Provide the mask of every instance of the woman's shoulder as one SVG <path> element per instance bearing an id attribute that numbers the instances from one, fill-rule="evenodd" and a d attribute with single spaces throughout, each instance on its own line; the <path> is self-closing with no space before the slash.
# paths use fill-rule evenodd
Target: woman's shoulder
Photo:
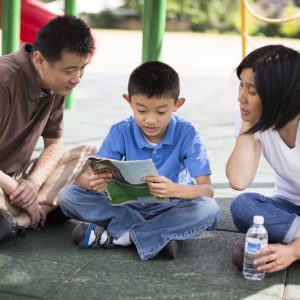
<path id="1" fill-rule="evenodd" d="M 261 131 L 259 131 L 255 132 L 255 135 L 256 139 L 264 141 L 265 140 L 270 140 L 268 139 L 274 140 L 274 141 L 278 139 L 278 131 L 271 128 L 272 129 L 268 129 Z"/>

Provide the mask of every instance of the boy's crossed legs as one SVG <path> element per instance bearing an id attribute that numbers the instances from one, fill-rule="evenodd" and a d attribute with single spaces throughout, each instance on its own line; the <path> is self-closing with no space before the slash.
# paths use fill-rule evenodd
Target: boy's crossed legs
<path id="1" fill-rule="evenodd" d="M 203 231 L 213 229 L 219 218 L 219 208 L 214 199 L 204 197 L 194 200 L 173 200 L 168 203 L 148 205 L 136 204 L 131 204 L 120 206 L 113 206 L 108 203 L 104 194 L 86 190 L 74 185 L 71 185 L 63 190 L 60 197 L 60 203 L 63 213 L 72 218 L 93 224 L 79 224 L 74 230 L 72 239 L 74 243 L 84 248 L 97 244 L 106 247 L 110 247 L 114 244 L 123 245 L 127 245 L 133 242 L 137 249 L 139 255 L 142 260 L 147 260 L 155 256 L 167 246 L 170 248 L 172 241 L 190 239 L 199 236 Z"/>

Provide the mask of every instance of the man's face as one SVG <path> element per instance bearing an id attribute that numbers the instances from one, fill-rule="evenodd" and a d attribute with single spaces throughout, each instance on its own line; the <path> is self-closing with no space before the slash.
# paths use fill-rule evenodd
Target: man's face
<path id="1" fill-rule="evenodd" d="M 63 96 L 69 95 L 72 91 L 80 81 L 83 75 L 85 67 L 88 62 L 88 57 L 81 56 L 77 54 L 69 52 L 64 51 L 62 55 L 60 60 L 54 63 L 50 63 L 45 59 L 44 59 L 40 53 L 33 55 L 40 55 L 38 62 L 36 66 L 39 74 L 40 84 L 42 88 L 50 89 L 56 94 Z M 34 56 L 33 58 L 34 64 L 35 62 Z"/>

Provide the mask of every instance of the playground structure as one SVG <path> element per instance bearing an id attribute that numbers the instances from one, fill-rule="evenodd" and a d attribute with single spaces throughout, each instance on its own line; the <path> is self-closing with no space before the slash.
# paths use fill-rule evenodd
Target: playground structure
<path id="1" fill-rule="evenodd" d="M 32 43 L 39 29 L 46 23 L 57 15 L 56 13 L 49 11 L 45 4 L 38 0 L 0 0 L 0 9 L 0 16 L 2 16 L 2 54 L 5 54 L 16 51 L 19 47 L 20 41 Z M 155 1 L 149 0 L 144 0 L 143 15 L 143 25 L 142 29 L 143 33 L 142 46 L 142 62 L 153 60 L 160 60 L 163 47 L 163 38 L 165 29 L 166 17 L 166 0 Z M 248 33 L 248 14 L 260 21 L 268 23 L 282 23 L 291 21 L 300 18 L 300 13 L 291 17 L 277 19 L 267 18 L 260 15 L 251 7 L 248 0 L 240 0 L 241 24 L 242 57 L 245 57 L 247 53 L 247 43 L 255 48 Z M 65 0 L 65 6 L 64 13 L 77 16 L 77 0 Z M 73 104 L 72 95 L 68 95 L 66 101 L 66 108 L 71 108 Z"/>
<path id="2" fill-rule="evenodd" d="M 2 0 L 1 6 L 2 8 L 1 14 L 2 18 L 2 54 L 7 54 L 16 51 L 19 47 L 20 43 L 20 39 L 24 42 L 33 42 L 37 32 L 43 25 L 56 16 L 56 15 L 48 10 L 44 4 L 37 0 Z M 143 34 L 142 57 L 142 61 L 156 60 L 160 60 L 163 42 L 163 34 L 165 30 L 166 8 L 166 0 L 154 1 L 145 0 L 144 4 L 143 23 Z M 65 14 L 73 15 L 77 15 L 76 0 L 65 0 Z M 70 109 L 73 105 L 72 94 L 66 97 L 65 107 Z"/>
<path id="3" fill-rule="evenodd" d="M 39 29 L 45 24 L 52 19 L 57 16 L 57 14 L 49 10 L 40 2 L 36 0 L 23 0 L 22 2 L 20 14 L 20 21 L 16 20 L 17 26 L 20 27 L 20 38 L 21 42 L 33 43 L 36 35 Z M 5 6 L 3 11 L 8 14 L 10 18 L 14 18 L 15 11 L 20 9 L 17 7 L 13 9 L 10 7 L 5 7 L 6 3 L 2 3 Z M 5 41 L 3 44 L 3 48 L 2 50 L 3 54 L 10 52 L 10 43 L 7 37 L 4 36 Z M 6 24 L 9 25 L 6 18 L 4 18 L 5 23 L 2 27 L 6 28 Z M 16 39 L 17 44 L 19 44 L 19 39 Z M 2 10 L 0 6 L 0 13 Z M 17 16 L 19 15 L 18 11 L 17 11 Z"/>
<path id="4" fill-rule="evenodd" d="M 41 1 L 35 0 L 2 0 L 1 6 L 2 44 L 2 54 L 7 54 L 16 51 L 20 45 L 20 41 L 25 42 L 33 43 L 33 42 L 38 31 L 42 26 L 58 15 L 50 11 L 49 11 Z M 65 0 L 65 13 L 71 15 L 76 15 L 76 0 Z M 73 104 L 73 99 L 72 94 L 66 97 L 65 106 L 67 108 L 71 108 Z"/>
<path id="5" fill-rule="evenodd" d="M 38 30 L 45 24 L 57 15 L 47 9 L 46 5 L 37 0 L 0 0 L 0 4 L 2 1 L 2 11 L 0 11 L 2 16 L 2 27 L 3 31 L 2 42 L 2 54 L 6 54 L 15 51 L 19 48 L 20 41 L 32 43 Z M 143 23 L 143 32 L 142 61 L 157 59 L 159 60 L 161 56 L 162 45 L 163 41 L 163 34 L 165 29 L 166 9 L 166 0 L 154 1 L 145 0 L 144 6 Z M 65 0 L 65 13 L 71 15 L 77 15 L 76 0 Z"/>
<path id="6" fill-rule="evenodd" d="M 33 43 L 37 33 L 40 28 L 45 24 L 52 19 L 57 16 L 57 14 L 49 10 L 42 2 L 35 0 L 9 1 L 4 0 L 0 2 L 1 6 L 2 24 L 3 31 L 2 44 L 2 54 L 6 54 L 15 51 L 19 48 L 20 42 L 24 42 Z"/>
<path id="7" fill-rule="evenodd" d="M 242 50 L 242 57 L 245 57 L 247 53 L 247 43 L 248 43 L 255 48 L 255 46 L 252 41 L 251 38 L 248 33 L 248 13 L 255 19 L 266 23 L 275 24 L 289 22 L 300 18 L 300 12 L 295 15 L 290 17 L 282 18 L 267 18 L 258 14 L 250 5 L 248 0 L 240 0 L 241 20 L 241 28 Z"/>
<path id="8" fill-rule="evenodd" d="M 2 40 L 2 54 L 6 54 L 15 51 L 19 48 L 19 41 L 32 43 L 38 30 L 46 23 L 58 14 L 51 12 L 40 0 L 0 0 L 0 16 L 2 16 L 2 27 L 3 31 Z M 161 56 L 163 41 L 163 36 L 165 28 L 166 12 L 166 0 L 157 1 L 145 0 L 143 14 L 143 29 L 142 61 L 155 60 L 159 60 Z M 251 7 L 248 0 L 240 0 L 241 22 L 242 56 L 244 57 L 247 52 L 247 43 L 253 45 L 251 38 L 248 33 L 248 14 L 257 20 L 268 23 L 277 24 L 291 21 L 300 18 L 300 13 L 290 17 L 274 19 L 275 18 L 267 18 L 260 15 Z M 77 0 L 65 0 L 65 14 L 76 15 L 77 13 L 76 4 Z"/>

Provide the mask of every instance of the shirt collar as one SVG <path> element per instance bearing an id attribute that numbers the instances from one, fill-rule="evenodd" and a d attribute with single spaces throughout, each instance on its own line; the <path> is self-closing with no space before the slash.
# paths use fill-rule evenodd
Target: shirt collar
<path id="1" fill-rule="evenodd" d="M 174 140 L 175 130 L 177 122 L 175 115 L 172 115 L 170 122 L 167 128 L 166 133 L 164 137 L 160 143 L 157 146 L 159 148 L 163 145 L 172 145 Z M 134 134 L 136 138 L 137 146 L 138 144 L 139 149 L 148 148 L 154 148 L 155 146 L 151 145 L 145 138 L 140 127 L 139 126 L 136 122 L 133 116 L 131 116 L 133 123 Z"/>
<path id="2" fill-rule="evenodd" d="M 39 98 L 51 95 L 49 91 L 41 88 L 36 79 L 37 78 L 37 74 L 34 69 L 32 61 L 31 56 L 32 45 L 28 44 L 24 44 L 19 51 L 16 52 L 16 60 L 20 68 L 25 75 L 25 79 L 27 84 L 28 90 L 28 95 L 30 100 L 34 100 L 38 98 Z"/>

